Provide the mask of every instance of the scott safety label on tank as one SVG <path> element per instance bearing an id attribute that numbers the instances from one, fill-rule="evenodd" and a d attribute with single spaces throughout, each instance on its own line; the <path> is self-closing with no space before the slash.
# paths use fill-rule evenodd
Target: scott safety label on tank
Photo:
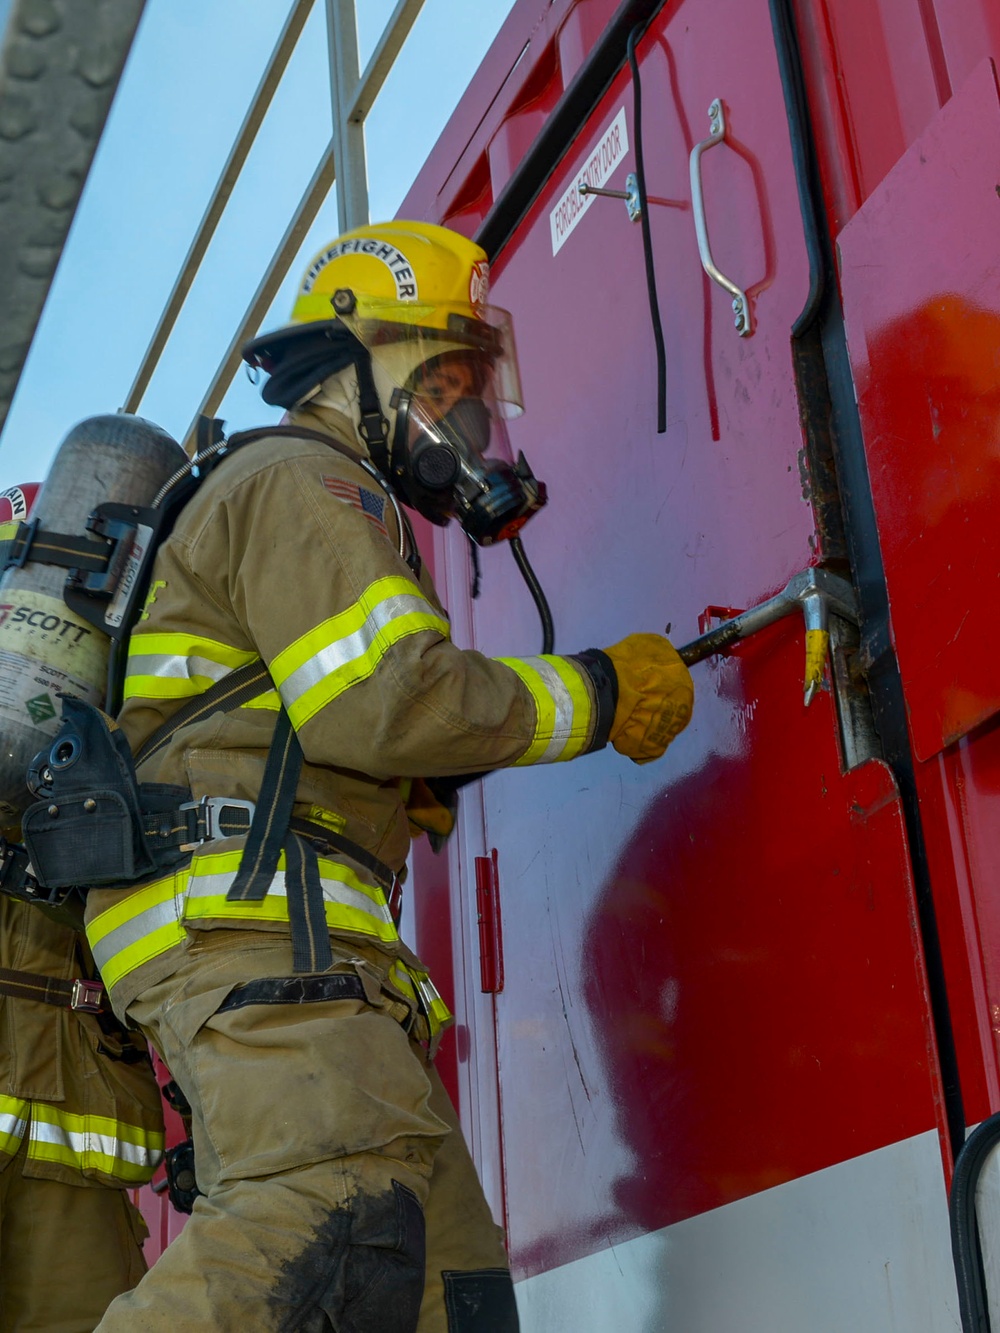
<path id="1" fill-rule="evenodd" d="M 104 636 L 69 613 L 62 600 L 34 592 L 5 589 L 7 600 L 0 602 L 0 720 L 14 721 L 52 735 L 58 729 L 60 710 L 57 693 L 68 693 L 94 703 L 101 702 L 109 646 Z"/>
<path id="2" fill-rule="evenodd" d="M 153 529 L 149 526 L 139 524 L 115 594 L 106 611 L 104 618 L 107 625 L 116 628 L 120 626 L 127 611 L 130 599 L 147 553 Z"/>
<path id="3" fill-rule="evenodd" d="M 624 105 L 619 110 L 611 123 L 591 146 L 585 158 L 576 171 L 569 186 L 549 213 L 553 256 L 555 256 L 598 196 L 579 193 L 579 184 L 585 183 L 592 188 L 603 188 L 629 151 L 629 143 Z"/>

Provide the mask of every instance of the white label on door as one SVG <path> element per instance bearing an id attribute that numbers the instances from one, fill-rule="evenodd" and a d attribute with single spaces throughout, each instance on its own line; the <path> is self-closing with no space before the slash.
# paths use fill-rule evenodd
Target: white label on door
<path id="1" fill-rule="evenodd" d="M 629 145 L 624 105 L 611 123 L 592 146 L 576 172 L 570 184 L 549 214 L 553 257 L 558 252 L 592 204 L 597 196 L 579 193 L 579 183 L 584 182 L 592 188 L 602 188 L 628 153 Z"/>

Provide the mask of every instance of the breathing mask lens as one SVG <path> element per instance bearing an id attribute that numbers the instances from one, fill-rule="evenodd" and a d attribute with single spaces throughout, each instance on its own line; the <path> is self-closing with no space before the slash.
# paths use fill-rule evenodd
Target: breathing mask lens
<path id="1" fill-rule="evenodd" d="M 521 411 L 520 385 L 509 313 L 490 306 L 376 302 L 350 293 L 354 307 L 340 317 L 370 352 L 372 374 L 382 403 L 395 415 L 389 454 L 390 481 L 405 502 L 439 526 L 455 518 L 474 541 L 484 546 L 511 536 L 545 502 L 545 488 L 533 476 L 522 454 L 515 463 L 504 419 Z"/>
<path id="2" fill-rule="evenodd" d="M 396 430 L 393 446 L 394 476 L 406 501 L 435 523 L 443 524 L 455 517 L 469 536 L 480 545 L 489 545 L 513 535 L 545 500 L 545 487 L 534 478 L 522 455 L 514 462 L 506 426 L 488 396 L 461 396 L 405 391 L 395 394 Z M 468 382 L 461 387 L 468 392 L 478 386 L 488 395 L 488 372 L 475 384 Z"/>

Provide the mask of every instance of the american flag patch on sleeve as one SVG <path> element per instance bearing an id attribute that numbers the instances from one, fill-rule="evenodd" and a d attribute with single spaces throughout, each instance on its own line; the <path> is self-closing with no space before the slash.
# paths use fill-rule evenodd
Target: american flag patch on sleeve
<path id="1" fill-rule="evenodd" d="M 367 489 L 334 477 L 324 476 L 323 481 L 325 487 L 332 496 L 357 510 L 375 526 L 383 535 L 387 535 L 384 519 L 385 498 Z"/>

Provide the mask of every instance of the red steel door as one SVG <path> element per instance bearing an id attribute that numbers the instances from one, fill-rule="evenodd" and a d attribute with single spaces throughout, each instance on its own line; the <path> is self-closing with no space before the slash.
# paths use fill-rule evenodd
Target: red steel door
<path id="1" fill-rule="evenodd" d="M 460 1082 L 479 1091 L 476 1145 L 506 1222 L 527 1327 L 679 1327 L 690 1333 L 954 1327 L 940 1142 L 941 1094 L 901 808 L 890 770 L 874 759 L 847 770 L 830 689 L 803 707 L 803 625 L 787 620 L 723 658 L 696 667 L 696 718 L 662 762 L 638 769 L 610 751 L 566 766 L 496 773 L 472 793 L 452 863 L 458 946 L 475 949 L 474 860 L 496 853 L 503 920 L 504 991 L 491 997 L 460 990 Z M 621 202 L 599 197 L 580 210 L 574 184 L 598 161 L 603 188 L 622 189 L 636 162 L 631 80 L 623 69 L 598 104 L 494 265 L 493 301 L 513 310 L 528 411 L 511 432 L 551 491 L 551 505 L 526 528 L 525 543 L 555 611 L 558 652 L 610 644 L 632 630 L 669 630 L 676 643 L 696 637 L 706 607 L 748 608 L 774 594 L 798 570 L 824 559 L 802 434 L 789 331 L 806 301 L 810 277 L 767 0 L 667 4 L 640 44 L 646 171 L 652 230 L 667 360 L 667 433 L 655 433 L 655 366 L 640 235 Z M 488 69 L 464 116 L 488 107 L 476 136 L 414 196 L 438 220 L 474 227 L 468 204 L 493 170 L 495 196 L 528 132 L 521 120 L 553 105 L 564 82 L 560 61 L 612 5 L 554 5 L 524 50 L 519 70 Z M 459 533 L 440 536 L 436 560 L 459 640 L 492 654 L 538 652 L 540 630 L 530 599 L 504 550 L 484 551 L 482 599 L 470 602 L 468 552 Z M 737 336 L 729 295 L 707 280 L 698 257 L 688 155 L 709 133 L 708 107 L 718 98 L 725 108 L 728 139 L 701 158 L 706 219 L 716 265 L 749 293 L 754 332 Z M 496 1047 L 499 1112 L 485 1066 Z M 497 1140 L 481 1131 L 498 1113 Z"/>
<path id="2" fill-rule="evenodd" d="M 1000 102 L 994 61 L 983 59 L 859 209 L 838 238 L 849 343 L 889 593 L 893 645 L 898 656 L 939 907 L 968 1119 L 972 1123 L 1000 1107 L 997 1024 L 1000 1007 L 1000 923 L 997 888 L 1000 693 L 996 681 L 997 622 L 993 609 L 1000 580 L 1000 545 L 994 513 L 1000 473 L 1000 285 L 997 270 L 997 162 L 1000 158 Z"/>

